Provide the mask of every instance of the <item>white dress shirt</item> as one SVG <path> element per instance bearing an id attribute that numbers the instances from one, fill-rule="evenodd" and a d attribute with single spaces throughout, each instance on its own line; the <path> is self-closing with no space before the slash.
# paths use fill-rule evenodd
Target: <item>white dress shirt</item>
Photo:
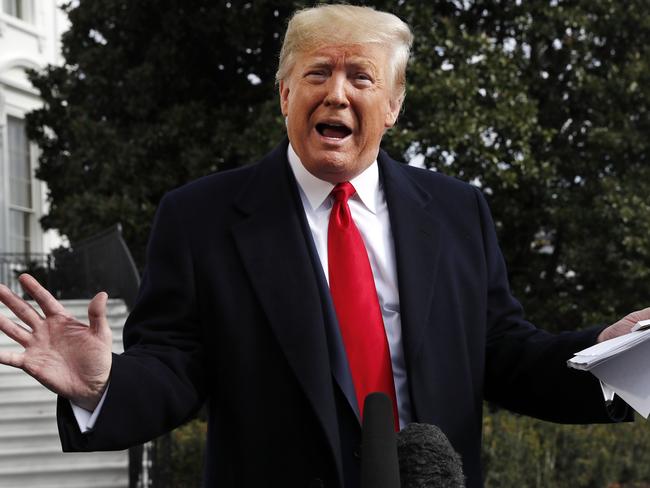
<path id="1" fill-rule="evenodd" d="M 91 430 L 94 426 L 104 403 L 108 390 L 108 384 L 97 406 L 93 412 L 88 411 L 83 408 L 78 406 L 71 401 L 70 402 L 71 407 L 76 420 L 82 433 L 85 433 Z"/>
<path id="2" fill-rule="evenodd" d="M 383 189 L 380 183 L 377 161 L 350 182 L 357 191 L 348 201 L 351 214 L 366 246 L 374 278 L 390 352 L 401 428 L 411 421 L 411 411 L 403 347 L 395 251 L 388 210 Z M 307 220 L 324 274 L 329 283 L 328 269 L 327 238 L 330 212 L 333 204 L 333 199 L 330 194 L 335 185 L 317 178 L 306 170 L 290 144 L 288 150 L 288 159 L 299 187 L 301 199 Z"/>

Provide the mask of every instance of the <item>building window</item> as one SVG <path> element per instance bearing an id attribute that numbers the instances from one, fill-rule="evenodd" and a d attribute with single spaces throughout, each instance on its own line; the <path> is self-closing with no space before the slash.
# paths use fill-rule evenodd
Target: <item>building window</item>
<path id="1" fill-rule="evenodd" d="M 30 238 L 30 231 L 31 217 L 28 213 L 11 209 L 10 212 L 10 231 L 9 235 L 10 239 L 10 252 L 25 254 L 29 254 L 31 241 Z"/>
<path id="2" fill-rule="evenodd" d="M 15 17 L 22 18 L 22 0 L 3 0 L 3 11 L 6 13 Z"/>
<path id="3" fill-rule="evenodd" d="M 31 248 L 31 230 L 34 210 L 33 206 L 32 183 L 32 169 L 29 142 L 26 135 L 25 121 L 9 115 L 8 120 L 9 179 L 9 252 L 29 253 Z"/>
<path id="4" fill-rule="evenodd" d="M 31 22 L 31 0 L 2 0 L 3 4 L 3 9 L 4 13 L 20 19 L 24 21 Z"/>

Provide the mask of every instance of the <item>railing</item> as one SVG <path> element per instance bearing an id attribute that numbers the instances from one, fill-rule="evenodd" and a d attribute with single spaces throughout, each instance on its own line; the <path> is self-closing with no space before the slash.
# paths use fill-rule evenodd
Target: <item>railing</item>
<path id="1" fill-rule="evenodd" d="M 75 243 L 68 248 L 58 248 L 50 254 L 38 254 L 0 253 L 0 281 L 19 294 L 23 293 L 17 280 L 19 275 L 26 272 L 33 275 L 57 298 L 66 299 L 91 298 L 100 291 L 106 291 L 112 298 L 122 298 L 130 309 L 134 304 L 139 284 L 139 275 L 129 251 L 121 235 L 121 226 L 117 224 L 111 228 L 87 239 Z"/>
<path id="2" fill-rule="evenodd" d="M 43 253 L 0 253 L 0 283 L 4 284 L 18 294 L 23 294 L 18 281 L 18 276 L 23 273 L 27 273 L 31 274 L 36 278 L 45 286 L 49 289 L 49 280 L 53 264 L 53 259 L 52 255 Z"/>

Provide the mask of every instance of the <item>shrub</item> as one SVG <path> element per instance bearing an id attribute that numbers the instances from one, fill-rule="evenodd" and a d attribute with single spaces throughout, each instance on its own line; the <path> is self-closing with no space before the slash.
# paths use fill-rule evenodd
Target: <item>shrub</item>
<path id="1" fill-rule="evenodd" d="M 640 488 L 650 486 L 650 464 L 645 462 L 650 451 L 650 431 L 644 421 L 611 425 L 558 425 L 517 415 L 501 410 L 487 412 L 484 418 L 483 464 L 486 488 L 528 487 L 533 488 Z"/>

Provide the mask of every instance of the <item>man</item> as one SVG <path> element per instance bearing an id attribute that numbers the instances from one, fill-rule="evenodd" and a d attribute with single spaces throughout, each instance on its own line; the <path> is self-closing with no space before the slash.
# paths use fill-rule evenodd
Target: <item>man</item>
<path id="1" fill-rule="evenodd" d="M 633 314 L 604 330 L 596 329 L 554 336 L 537 329 L 523 320 L 521 307 L 510 294 L 489 211 L 478 189 L 438 174 L 397 164 L 378 148 L 384 132 L 396 123 L 404 95 L 405 69 L 412 37 L 406 25 L 394 16 L 360 7 L 333 5 L 299 11 L 289 23 L 278 70 L 281 111 L 286 118 L 288 138 L 256 165 L 200 179 L 167 195 L 160 204 L 150 240 L 147 266 L 138 300 L 124 330 L 125 354 L 111 357 L 103 292 L 89 304 L 90 328 L 76 322 L 33 278 L 23 275 L 20 282 L 41 307 L 44 318 L 3 286 L 0 299 L 34 330 L 30 333 L 2 317 L 0 329 L 25 347 L 24 354 L 0 354 L 0 362 L 24 369 L 59 395 L 59 427 L 64 450 L 120 449 L 152 438 L 190 418 L 207 399 L 209 420 L 204 486 L 358 486 L 359 407 L 366 392 L 378 388 L 392 396 L 400 426 L 413 421 L 438 424 L 462 456 L 468 487 L 481 487 L 480 454 L 482 402 L 485 397 L 517 411 L 564 423 L 611 421 L 596 379 L 565 367 L 570 354 L 599 340 L 625 333 L 636 320 L 650 317 L 650 308 Z"/>

